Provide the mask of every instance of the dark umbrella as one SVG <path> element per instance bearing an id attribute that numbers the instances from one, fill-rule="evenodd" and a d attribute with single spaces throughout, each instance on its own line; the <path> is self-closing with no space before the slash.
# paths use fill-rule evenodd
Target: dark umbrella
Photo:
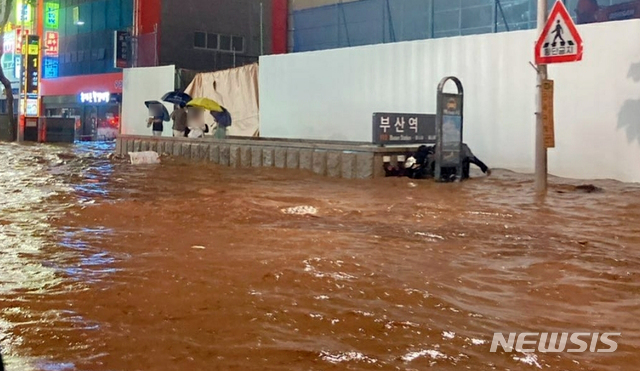
<path id="1" fill-rule="evenodd" d="M 192 100 L 192 97 L 185 93 L 177 91 L 172 91 L 174 92 L 169 92 L 165 94 L 162 98 L 163 101 L 179 105 L 179 106 L 184 107 Z"/>
<path id="2" fill-rule="evenodd" d="M 225 109 L 227 108 L 222 107 L 223 111 L 219 112 L 211 111 L 212 116 L 213 116 L 220 127 L 227 127 L 231 126 L 232 122 L 232 119 L 230 113 Z"/>
<path id="3" fill-rule="evenodd" d="M 167 109 L 164 104 L 158 101 L 146 101 L 145 104 L 149 110 L 153 107 L 157 107 L 161 108 L 163 116 L 162 120 L 165 121 L 170 121 L 170 116 Z"/>

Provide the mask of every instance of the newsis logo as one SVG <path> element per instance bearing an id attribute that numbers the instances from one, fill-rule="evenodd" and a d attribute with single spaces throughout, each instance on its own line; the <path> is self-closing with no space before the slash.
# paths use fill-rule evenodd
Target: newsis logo
<path id="1" fill-rule="evenodd" d="M 594 352 L 609 353 L 614 352 L 617 348 L 617 342 L 610 339 L 612 337 L 621 336 L 621 333 L 545 333 L 510 333 L 506 339 L 503 333 L 494 333 L 490 351 L 495 353 L 500 345 L 505 352 L 510 352 L 514 350 L 525 353 L 538 351 L 543 353 L 562 352 Z"/>

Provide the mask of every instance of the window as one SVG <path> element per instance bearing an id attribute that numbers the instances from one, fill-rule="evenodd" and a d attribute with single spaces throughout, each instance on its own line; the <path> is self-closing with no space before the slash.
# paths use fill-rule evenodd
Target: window
<path id="1" fill-rule="evenodd" d="M 197 31 L 194 34 L 194 48 L 229 52 L 244 53 L 244 37 L 238 36 L 222 35 L 214 33 L 209 33 Z"/>
<path id="2" fill-rule="evenodd" d="M 203 32 L 195 32 L 194 35 L 194 47 L 197 48 L 206 48 L 207 44 L 206 40 L 207 38 L 207 34 Z"/>
<path id="3" fill-rule="evenodd" d="M 219 35 L 210 33 L 208 34 L 207 35 L 207 48 L 210 49 L 218 49 L 218 36 Z"/>
<path id="4" fill-rule="evenodd" d="M 231 37 L 227 35 L 220 35 L 220 42 L 219 49 L 222 50 L 227 51 L 231 51 Z"/>
<path id="5" fill-rule="evenodd" d="M 236 52 L 243 52 L 244 50 L 244 38 L 242 37 L 234 36 L 232 39 L 232 50 Z"/>

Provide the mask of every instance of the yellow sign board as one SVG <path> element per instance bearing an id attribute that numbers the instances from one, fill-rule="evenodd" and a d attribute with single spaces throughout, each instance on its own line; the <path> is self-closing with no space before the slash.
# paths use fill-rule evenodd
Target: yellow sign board
<path id="1" fill-rule="evenodd" d="M 35 44 L 35 45 L 30 44 L 29 46 L 28 44 L 28 55 L 38 55 L 39 53 L 39 44 Z"/>
<path id="2" fill-rule="evenodd" d="M 544 143 L 546 148 L 555 148 L 554 117 L 554 80 L 544 80 L 542 83 L 542 119 L 544 131 Z"/>

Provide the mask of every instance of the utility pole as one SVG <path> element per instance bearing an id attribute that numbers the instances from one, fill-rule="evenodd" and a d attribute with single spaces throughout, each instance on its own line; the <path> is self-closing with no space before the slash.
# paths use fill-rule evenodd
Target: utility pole
<path id="1" fill-rule="evenodd" d="M 539 194 L 546 194 L 547 190 L 547 150 L 544 141 L 544 129 L 542 111 L 542 95 L 543 81 L 548 78 L 546 64 L 539 64 L 537 67 L 537 101 L 536 124 L 535 159 L 535 191 Z M 538 0 L 537 23 L 537 34 L 541 35 L 544 29 L 547 19 L 547 0 Z"/>

